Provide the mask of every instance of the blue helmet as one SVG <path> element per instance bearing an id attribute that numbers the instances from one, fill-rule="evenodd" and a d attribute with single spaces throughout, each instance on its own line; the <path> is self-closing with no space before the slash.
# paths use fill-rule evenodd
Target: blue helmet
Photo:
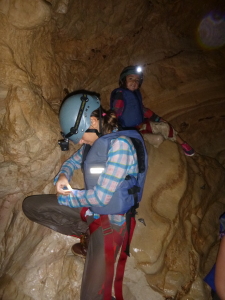
<path id="1" fill-rule="evenodd" d="M 143 80 L 143 75 L 142 68 L 140 66 L 136 65 L 132 66 L 128 66 L 124 68 L 120 75 L 119 80 L 119 86 L 124 85 L 126 78 L 127 75 L 135 74 L 140 76 L 139 88 L 140 87 L 141 87 Z"/>
<path id="2" fill-rule="evenodd" d="M 67 98 L 63 103 L 60 109 L 59 115 L 59 119 L 63 137 L 72 141 L 76 144 L 78 143 L 88 128 L 90 127 L 91 123 L 90 117 L 93 111 L 100 107 L 100 101 L 97 96 L 83 93 L 79 93 L 81 94 L 72 95 Z"/>

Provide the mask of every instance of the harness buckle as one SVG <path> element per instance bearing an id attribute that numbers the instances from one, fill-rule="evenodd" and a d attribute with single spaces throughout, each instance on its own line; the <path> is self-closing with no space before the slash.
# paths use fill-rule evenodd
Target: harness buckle
<path id="1" fill-rule="evenodd" d="M 102 228 L 103 233 L 104 237 L 106 235 L 108 235 L 113 233 L 113 230 L 111 226 L 104 228 Z"/>

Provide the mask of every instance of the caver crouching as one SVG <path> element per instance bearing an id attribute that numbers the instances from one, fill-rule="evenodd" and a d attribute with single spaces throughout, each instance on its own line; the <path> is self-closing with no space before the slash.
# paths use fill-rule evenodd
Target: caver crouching
<path id="1" fill-rule="evenodd" d="M 135 213 L 142 196 L 148 163 L 144 142 L 140 134 L 134 130 L 118 131 L 116 115 L 111 111 L 106 111 L 101 107 L 98 97 L 89 93 L 71 95 L 66 98 L 61 108 L 59 117 L 64 139 L 59 142 L 63 151 L 67 149 L 69 140 L 76 144 L 80 144 L 81 148 L 70 157 L 62 166 L 55 179 L 55 183 L 58 195 L 42 195 L 28 196 L 23 203 L 23 210 L 27 217 L 33 221 L 48 227 L 63 234 L 80 237 L 87 237 L 88 246 L 81 250 L 80 244 L 76 244 L 71 248 L 74 253 L 87 249 L 86 253 L 79 253 L 86 256 L 81 289 L 80 300 L 109 300 L 113 299 L 122 300 L 122 283 L 126 260 L 129 250 L 129 246 L 135 226 Z M 79 168 L 83 170 L 85 185 L 84 190 L 72 189 L 69 183 L 72 178 L 74 170 Z M 118 257 L 115 277 L 114 269 L 117 256 Z"/>

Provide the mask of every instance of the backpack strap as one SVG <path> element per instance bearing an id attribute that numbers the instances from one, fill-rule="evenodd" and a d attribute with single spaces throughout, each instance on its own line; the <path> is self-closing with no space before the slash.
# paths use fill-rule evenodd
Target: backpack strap
<path id="1" fill-rule="evenodd" d="M 84 174 L 84 162 L 86 158 L 89 151 L 90 151 L 91 147 L 89 144 L 86 144 L 82 147 L 84 147 L 83 154 L 82 154 L 81 169 Z"/>
<path id="2" fill-rule="evenodd" d="M 145 171 L 147 167 L 145 163 L 145 154 L 146 156 L 144 149 L 144 145 L 143 147 L 142 141 L 136 138 L 132 138 L 132 137 L 130 138 L 133 144 L 136 151 L 138 163 L 138 169 L 139 173 L 141 173 L 145 172 Z"/>

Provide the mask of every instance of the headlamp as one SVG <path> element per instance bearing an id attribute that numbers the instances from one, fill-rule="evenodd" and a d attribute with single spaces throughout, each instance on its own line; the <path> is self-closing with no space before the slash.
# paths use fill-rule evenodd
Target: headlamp
<path id="1" fill-rule="evenodd" d="M 63 138 L 64 139 L 58 140 L 58 144 L 59 144 L 62 151 L 68 151 L 69 149 L 69 142 L 68 138 L 66 138 L 64 133 L 62 131 L 61 134 Z"/>
<path id="2" fill-rule="evenodd" d="M 139 74 L 140 73 L 142 72 L 142 67 L 138 66 L 136 70 Z"/>

